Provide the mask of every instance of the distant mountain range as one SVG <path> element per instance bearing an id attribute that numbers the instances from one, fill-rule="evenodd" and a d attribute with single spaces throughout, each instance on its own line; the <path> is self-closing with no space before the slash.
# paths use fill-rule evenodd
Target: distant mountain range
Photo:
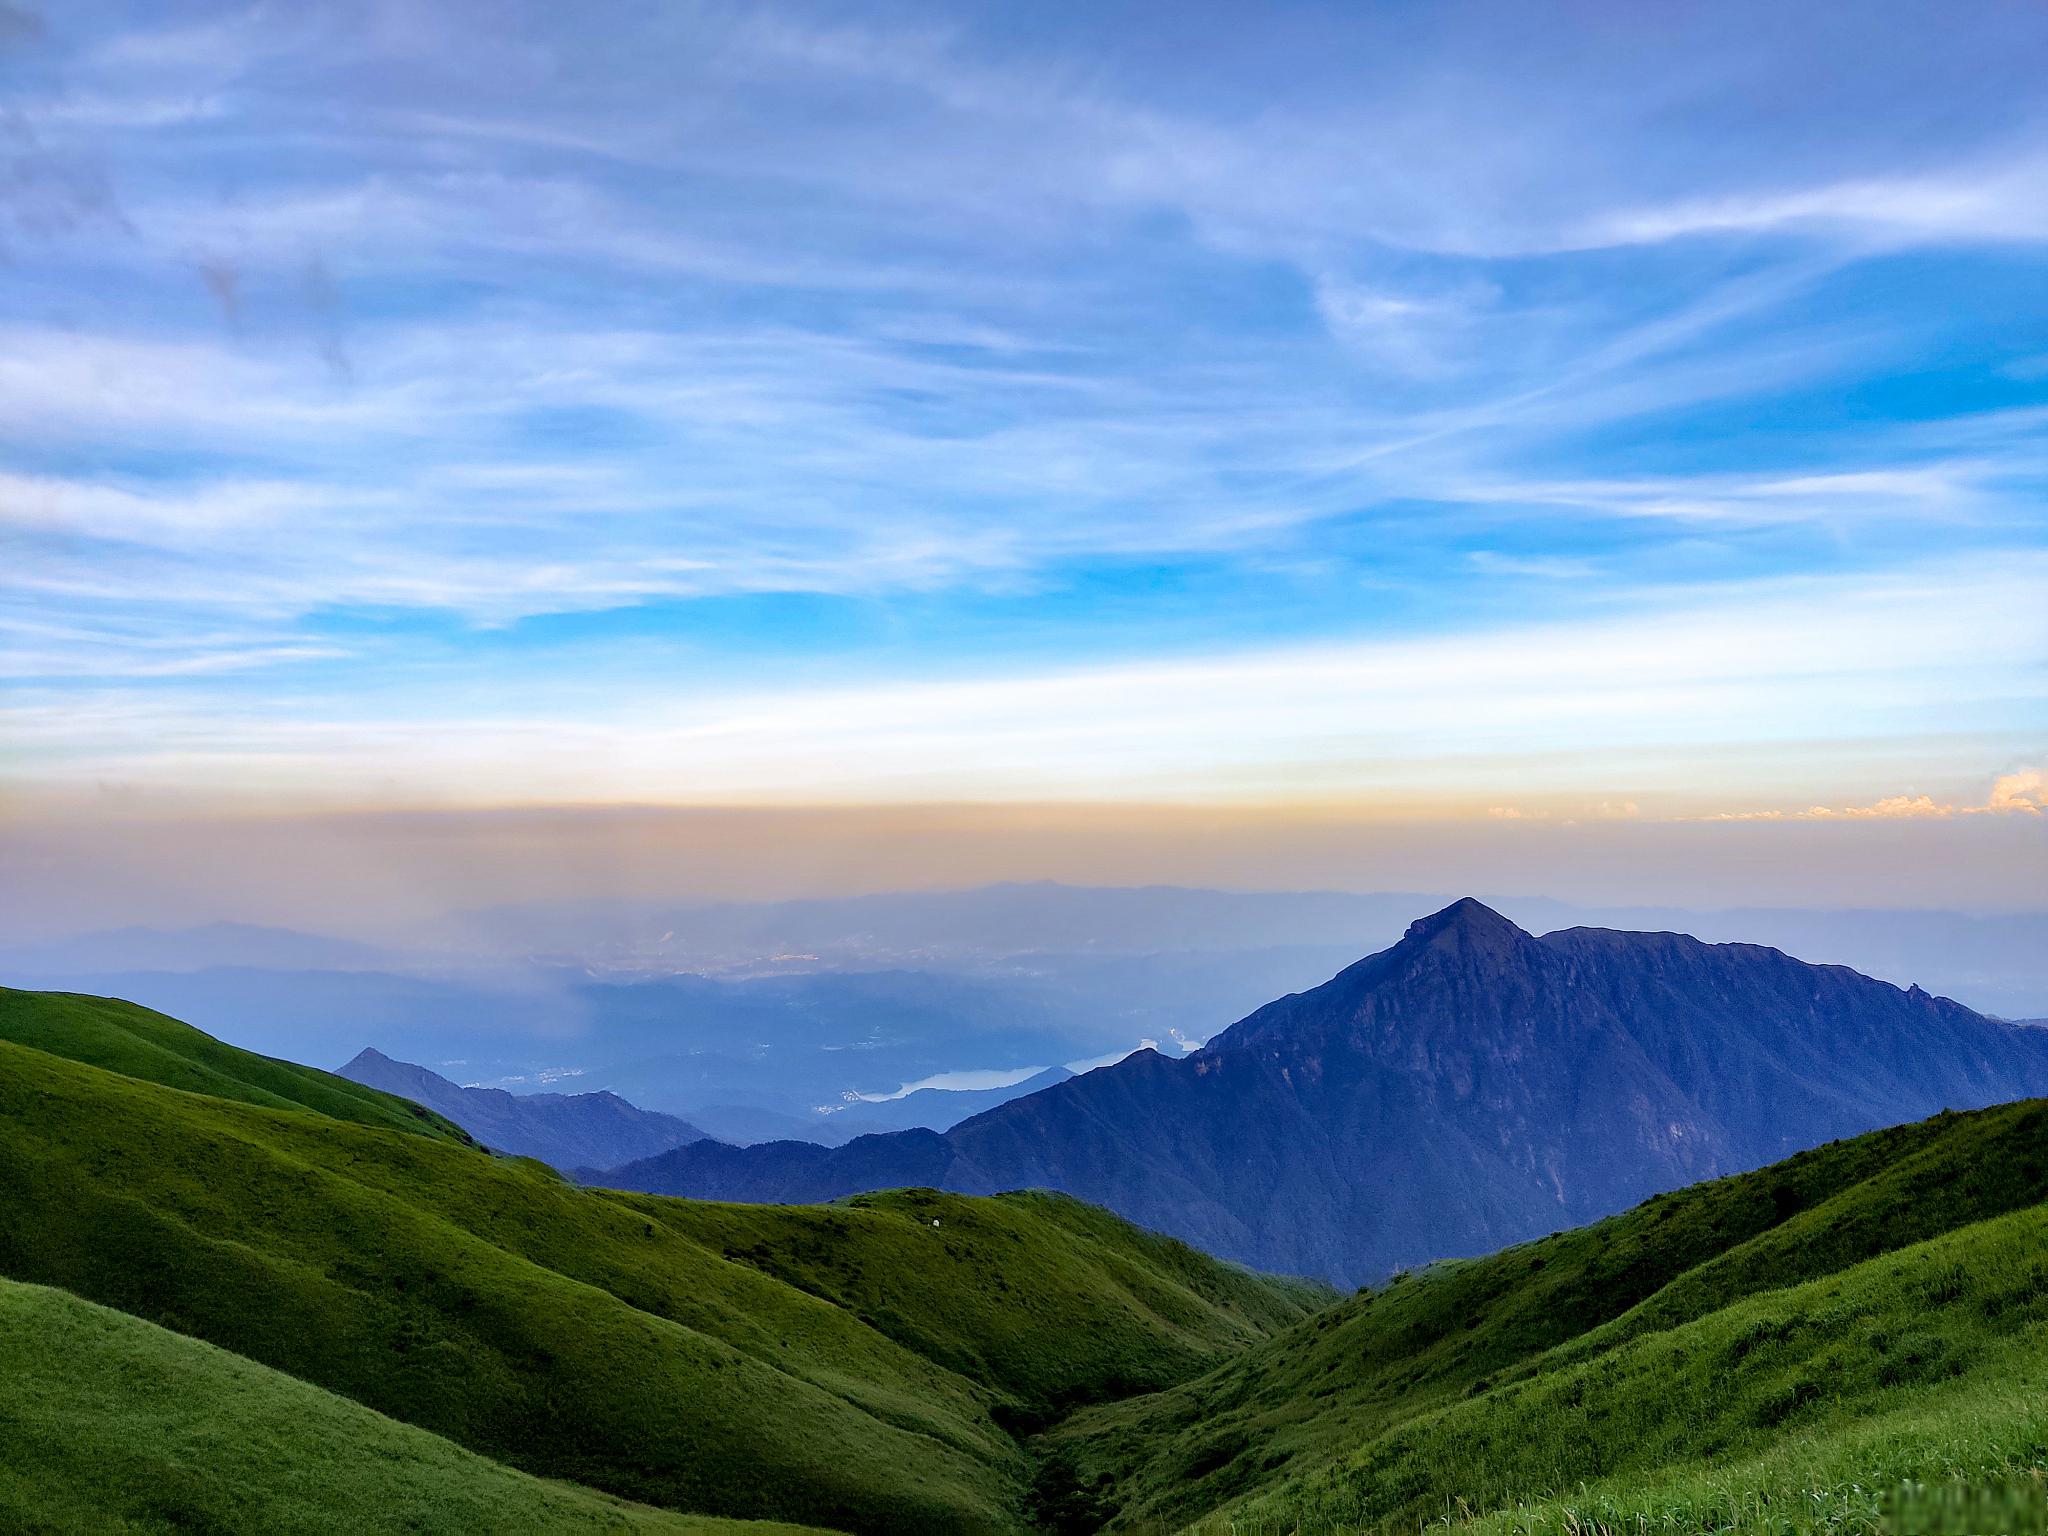
<path id="1" fill-rule="evenodd" d="M 1121 970 L 1081 989 L 1065 990 L 1034 976 L 982 977 L 905 972 L 804 974 L 732 980 L 683 975 L 636 981 L 599 981 L 578 970 L 537 968 L 520 974 L 397 975 L 373 971 L 296 971 L 235 967 L 198 970 L 43 975 L 47 989 L 122 997 L 190 1019 L 231 1044 L 295 1060 L 339 1064 L 364 1047 L 493 1087 L 608 1090 L 643 1108 L 670 1113 L 730 1140 L 793 1136 L 836 1139 L 918 1123 L 951 1125 L 997 1101 L 935 1090 L 875 1105 L 845 1099 L 849 1092 L 876 1094 L 960 1070 L 1022 1068 L 1091 1059 L 1163 1033 L 1191 989 L 1159 989 Z M 1239 1013 L 1263 997 L 1329 973 L 1327 961 L 1313 971 L 1254 967 L 1229 995 Z"/>
<path id="2" fill-rule="evenodd" d="M 1257 1268 L 1356 1282 L 1437 1257 L 1476 1253 L 1619 1210 L 1654 1192 L 1761 1165 L 1801 1148 L 1935 1112 L 2048 1093 L 2048 1033 L 1992 1020 L 1952 1001 L 1748 944 L 1711 945 L 1685 935 L 1571 928 L 1538 938 L 1469 898 L 1411 925 L 1402 940 L 1314 989 L 1266 1005 L 1182 1060 L 1149 1051 L 1003 1105 L 951 1129 L 862 1137 L 836 1149 L 786 1142 L 739 1148 L 701 1142 L 610 1171 L 604 1181 L 623 1188 L 726 1199 L 808 1202 L 904 1184 L 973 1193 L 1032 1186 L 1063 1190 Z"/>
<path id="3" fill-rule="evenodd" d="M 0 975 L 83 974 L 120 971 L 186 973 L 220 967 L 250 967 L 274 970 L 347 971 L 395 967 L 402 958 L 388 950 L 349 940 L 276 927 L 228 922 L 219 922 L 178 929 L 161 929 L 135 926 L 100 930 L 37 944 L 0 946 Z"/>
<path id="4" fill-rule="evenodd" d="M 1227 891 L 1171 886 L 1095 887 L 1036 882 L 996 884 L 958 891 L 890 893 L 769 903 L 554 902 L 465 913 L 460 931 L 490 949 L 556 957 L 604 970 L 789 968 L 962 970 L 1027 960 L 1184 955 L 1227 991 L 1251 952 L 1336 950 L 1353 956 L 1395 941 L 1415 914 L 1442 906 L 1449 894 Z M 2007 1018 L 2048 1011 L 2048 912 L 1968 913 L 1934 910 L 1746 908 L 1701 910 L 1639 905 L 1582 905 L 1537 896 L 1499 896 L 1487 902 L 1532 932 L 1579 926 L 1682 931 L 1709 941 L 1753 941 L 1904 984 L 1916 982 Z"/>
<path id="5" fill-rule="evenodd" d="M 1064 1066 L 1054 1066 L 1038 1072 L 1020 1082 L 996 1088 L 923 1087 L 892 1098 L 857 1100 L 834 1112 L 830 1121 L 859 1127 L 861 1134 L 920 1128 L 944 1130 L 985 1111 L 1071 1079 L 1075 1074 Z"/>
<path id="6" fill-rule="evenodd" d="M 1416 912 L 1431 910 L 1449 898 L 1408 893 L 1240 892 L 1169 886 L 1093 887 L 1041 882 L 779 902 L 566 901 L 489 908 L 408 930 L 385 947 L 241 922 L 178 929 L 124 928 L 38 940 L 0 934 L 0 980 L 81 978 L 94 973 L 191 972 L 224 967 L 337 971 L 370 969 L 487 981 L 536 967 L 618 978 L 698 974 L 749 977 L 808 971 L 908 970 L 1037 976 L 1080 985 L 1092 1004 L 1137 993 L 1102 974 L 1130 961 L 1169 955 L 1200 973 L 1194 992 L 1287 969 L 1286 951 L 1359 953 L 1394 941 Z M 2005 1017 L 2048 1012 L 2048 911 L 1995 913 L 1930 910 L 1747 908 L 1700 910 L 1635 905 L 1589 906 L 1533 896 L 1501 896 L 1487 902 L 1534 932 L 1576 926 L 1682 931 L 1709 941 L 1756 941 L 1903 984 L 1913 981 Z M 1172 980 L 1141 968 L 1135 980 L 1153 988 Z"/>
<path id="7" fill-rule="evenodd" d="M 413 1101 L 445 1117 L 494 1150 L 538 1159 L 565 1171 L 635 1161 L 705 1139 L 705 1133 L 682 1119 L 638 1108 L 610 1092 L 513 1094 L 504 1090 L 461 1086 L 420 1066 L 394 1060 L 373 1049 L 365 1049 L 339 1070 L 341 1077 Z"/>

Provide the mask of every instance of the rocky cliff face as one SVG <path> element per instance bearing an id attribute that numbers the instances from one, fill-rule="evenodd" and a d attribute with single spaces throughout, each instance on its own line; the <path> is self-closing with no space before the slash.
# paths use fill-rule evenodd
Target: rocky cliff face
<path id="1" fill-rule="evenodd" d="M 935 1184 L 972 1193 L 1038 1185 L 1064 1190 L 1243 1263 L 1353 1282 L 1437 1257 L 1476 1253 L 1613 1212 L 1659 1190 L 1764 1164 L 1799 1148 L 1935 1112 L 2048 1093 L 2048 1034 L 1990 1020 L 1952 1002 L 1752 945 L 1708 945 L 1682 935 L 1579 929 L 1535 937 L 1469 898 L 1413 924 L 1402 940 L 1310 991 L 1271 1002 L 1181 1061 L 1147 1052 L 983 1114 L 941 1136 L 868 1136 L 824 1155 L 685 1147 L 606 1176 L 629 1187 L 758 1200 L 809 1200 L 900 1184 Z"/>

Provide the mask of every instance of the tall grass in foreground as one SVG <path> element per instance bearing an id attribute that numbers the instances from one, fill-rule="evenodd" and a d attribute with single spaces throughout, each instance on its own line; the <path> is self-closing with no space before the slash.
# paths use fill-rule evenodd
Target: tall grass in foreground
<path id="1" fill-rule="evenodd" d="M 691 1536 L 800 1536 L 799 1528 L 707 1519 L 630 1504 L 584 1488 L 525 1475 L 280 1372 L 61 1291 L 0 1280 L 0 1531 L 50 1533 L 330 1531 L 421 1536 L 548 1531 Z"/>
<path id="2" fill-rule="evenodd" d="M 1828 1433 L 1795 1437 L 1754 1458 L 1719 1466 L 1686 1465 L 1650 1480 L 1610 1479 L 1551 1498 L 1476 1516 L 1453 1495 L 1446 1513 L 1403 1529 L 1475 1536 L 1803 1536 L 1809 1533 L 1848 1536 L 1980 1536 L 2048 1530 L 2048 1402 L 2039 1389 L 2048 1379 L 2036 1375 L 2031 1386 L 1962 1384 L 1938 1391 L 1928 1402 Z M 1384 1527 L 1266 1512 L 1219 1517 L 1195 1528 L 1205 1536 L 1347 1536 Z"/>
<path id="3" fill-rule="evenodd" d="M 1971 1226 L 1803 1285 L 1763 1294 L 1665 1333 L 1642 1336 L 1605 1355 L 1489 1391 L 1406 1424 L 1329 1467 L 1196 1525 L 1202 1536 L 1309 1536 L 1446 1529 L 1500 1536 L 1621 1536 L 1625 1533 L 2048 1531 L 2048 1211 L 2037 1208 Z"/>

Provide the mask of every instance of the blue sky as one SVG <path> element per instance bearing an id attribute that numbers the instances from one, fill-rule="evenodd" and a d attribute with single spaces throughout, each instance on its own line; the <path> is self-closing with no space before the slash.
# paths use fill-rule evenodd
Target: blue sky
<path id="1" fill-rule="evenodd" d="M 1018 802 L 1308 804 L 1392 817 L 1576 820 L 1997 815 L 2035 823 L 2048 736 L 2048 12 L 2035 5 L 1279 5 L 117 5 L 0 3 L 0 768 L 19 803 L 121 790 L 270 806 Z"/>

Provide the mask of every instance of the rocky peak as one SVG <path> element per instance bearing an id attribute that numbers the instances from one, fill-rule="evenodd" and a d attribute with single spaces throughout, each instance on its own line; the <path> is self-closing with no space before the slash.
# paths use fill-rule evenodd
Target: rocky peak
<path id="1" fill-rule="evenodd" d="M 1469 896 L 1411 924 L 1405 933 L 1400 947 L 1414 949 L 1449 949 L 1471 954 L 1500 953 L 1533 942 L 1532 937 L 1507 918 Z"/>

